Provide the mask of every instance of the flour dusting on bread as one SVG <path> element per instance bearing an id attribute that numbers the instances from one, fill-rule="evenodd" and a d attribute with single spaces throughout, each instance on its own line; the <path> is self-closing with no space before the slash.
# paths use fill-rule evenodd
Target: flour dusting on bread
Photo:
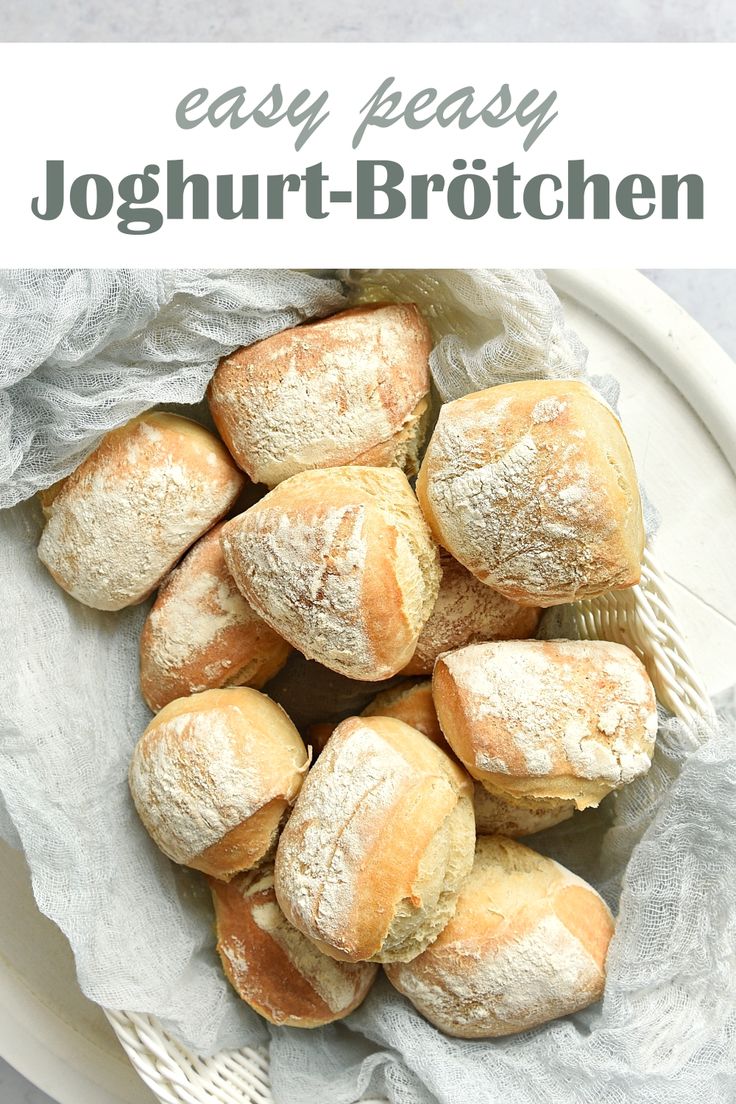
<path id="1" fill-rule="evenodd" d="M 385 304 L 353 308 L 326 319 L 288 330 L 232 354 L 221 362 L 210 385 L 209 398 L 213 416 L 236 458 L 254 481 L 273 486 L 300 471 L 356 463 L 379 465 L 397 463 L 411 473 L 425 412 L 429 381 L 428 359 L 431 343 L 429 332 L 416 307 L 410 304 Z"/>
<path id="2" fill-rule="evenodd" d="M 77 600 L 99 609 L 114 610 L 138 602 L 149 594 L 192 542 L 229 510 L 244 481 L 218 440 L 201 427 L 176 416 L 151 414 L 107 435 L 98 449 L 63 483 L 48 507 L 46 523 L 37 553 L 60 584 Z"/>
<path id="3" fill-rule="evenodd" d="M 583 806 L 597 803 L 605 793 L 636 778 L 649 768 L 657 724 L 654 691 L 643 664 L 628 647 L 608 641 L 551 641 L 510 641 L 471 645 L 440 658 L 435 676 L 435 700 L 443 730 L 457 754 L 482 781 L 488 772 L 491 789 L 507 786 L 522 798 L 525 792 L 535 797 L 573 798 Z M 568 779 L 569 793 L 550 789 L 550 779 Z M 577 790 L 575 779 L 587 780 L 593 785 Z"/>
<path id="4" fill-rule="evenodd" d="M 405 759 L 367 725 L 353 732 L 352 738 L 340 744 L 339 758 L 332 757 L 329 743 L 316 767 L 308 789 L 292 814 L 287 837 L 282 836 L 282 850 L 277 856 L 277 885 L 280 899 L 287 898 L 292 917 L 310 930 L 318 930 L 323 938 L 341 948 L 352 924 L 357 885 L 366 858 L 376 840 L 376 832 L 411 778 L 412 769 Z M 297 850 L 289 846 L 289 839 L 294 839 Z"/>
<path id="5" fill-rule="evenodd" d="M 273 795 L 263 793 L 263 778 L 257 759 L 244 757 L 235 743 L 231 718 L 223 709 L 194 714 L 183 713 L 162 724 L 137 751 L 131 764 L 131 785 L 138 802 L 145 804 L 146 818 L 156 838 L 166 836 L 169 856 L 175 861 L 186 864 L 222 838 L 260 808 Z"/>
<path id="6" fill-rule="evenodd" d="M 644 537 L 640 500 L 633 462 L 617 419 L 585 383 L 563 380 L 539 380 L 499 386 L 465 396 L 443 406 L 416 484 L 421 504 L 440 542 L 480 580 L 519 602 L 547 606 L 631 585 L 639 580 Z"/>

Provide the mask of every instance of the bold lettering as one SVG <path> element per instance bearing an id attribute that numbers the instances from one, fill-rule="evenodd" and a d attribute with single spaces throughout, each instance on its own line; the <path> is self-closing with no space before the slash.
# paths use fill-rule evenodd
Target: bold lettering
<path id="1" fill-rule="evenodd" d="M 666 219 L 675 219 L 679 217 L 679 193 L 681 186 L 685 184 L 687 200 L 686 206 L 688 219 L 702 220 L 704 216 L 704 185 L 703 178 L 695 173 L 680 177 L 673 175 L 663 175 L 662 183 L 661 218 Z"/>
<path id="2" fill-rule="evenodd" d="M 653 182 L 648 176 L 637 174 L 631 174 L 623 178 L 619 183 L 616 189 L 616 205 L 618 212 L 628 219 L 641 220 L 649 217 L 655 212 L 655 203 L 649 202 L 645 211 L 638 211 L 635 205 L 636 200 L 653 200 L 656 194 Z"/>
<path id="3" fill-rule="evenodd" d="M 286 191 L 292 192 L 300 190 L 301 178 L 295 174 L 289 174 L 285 176 L 280 174 L 272 174 L 267 177 L 266 185 L 267 199 L 267 219 L 281 220 L 284 216 L 284 197 Z"/>
<path id="4" fill-rule="evenodd" d="M 64 207 L 64 160 L 58 160 L 46 161 L 46 193 L 45 210 L 41 212 L 39 196 L 34 197 L 31 204 L 32 213 L 38 218 L 47 221 L 57 219 Z"/>
<path id="5" fill-rule="evenodd" d="M 358 219 L 391 219 L 399 217 L 404 213 L 406 206 L 406 199 L 398 187 L 404 179 L 404 170 L 399 163 L 392 161 L 365 161 L 361 160 L 357 162 L 356 183 L 356 210 Z M 376 197 L 379 192 L 386 199 L 386 209 L 379 213 L 376 209 Z M 376 171 L 379 167 L 385 170 L 385 179 L 383 183 L 376 183 Z"/>
<path id="6" fill-rule="evenodd" d="M 111 211 L 114 200 L 114 191 L 111 183 L 106 177 L 96 174 L 86 174 L 75 179 L 70 190 L 70 205 L 73 211 L 78 217 L 89 220 L 98 220 L 107 216 Z M 94 206 L 90 207 L 90 186 L 94 186 Z"/>
<path id="7" fill-rule="evenodd" d="M 144 235 L 155 232 L 163 225 L 163 214 L 156 208 L 145 205 L 154 202 L 159 193 L 159 182 L 153 178 L 160 172 L 159 165 L 146 165 L 143 174 L 132 174 L 124 177 L 119 184 L 119 196 L 123 201 L 117 210 L 119 218 L 118 229 L 121 233 L 133 235 Z M 138 224 L 140 229 L 133 229 Z"/>
<path id="8" fill-rule="evenodd" d="M 209 182 L 207 177 L 201 174 L 193 174 L 188 177 L 184 177 L 182 160 L 172 160 L 167 162 L 167 218 L 172 219 L 184 219 L 184 197 L 185 189 L 190 185 L 192 194 L 192 219 L 207 219 L 209 214 Z"/>
<path id="9" fill-rule="evenodd" d="M 563 208 L 562 200 L 556 200 L 554 212 L 543 212 L 541 204 L 541 191 L 543 183 L 550 181 L 555 192 L 559 191 L 562 185 L 560 180 L 557 176 L 550 174 L 540 174 L 531 178 L 525 185 L 523 195 L 523 205 L 526 212 L 536 219 L 547 220 L 558 218 Z"/>
<path id="10" fill-rule="evenodd" d="M 568 201 L 567 218 L 572 219 L 583 219 L 585 215 L 585 194 L 590 184 L 593 190 L 593 219 L 608 219 L 610 215 L 610 182 L 607 176 L 600 174 L 594 174 L 586 178 L 584 174 L 584 161 L 581 159 L 568 161 Z"/>

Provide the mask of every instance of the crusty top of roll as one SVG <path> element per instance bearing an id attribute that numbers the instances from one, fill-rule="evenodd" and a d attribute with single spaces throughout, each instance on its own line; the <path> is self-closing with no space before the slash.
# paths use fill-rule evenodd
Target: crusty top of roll
<path id="1" fill-rule="evenodd" d="M 443 652 L 452 651 L 469 643 L 501 639 L 527 638 L 535 634 L 539 623 L 541 610 L 532 606 L 524 606 L 504 596 L 483 583 L 444 550 L 439 554 L 442 574 L 438 596 L 431 615 L 421 631 L 415 654 L 402 672 L 408 675 L 431 675 L 437 657 Z"/>
<path id="2" fill-rule="evenodd" d="M 240 593 L 226 566 L 220 540 L 222 525 L 218 525 L 201 538 L 162 584 L 143 628 L 140 645 L 142 690 L 144 698 L 154 712 L 175 699 L 207 689 L 236 685 L 248 685 L 259 690 L 283 665 L 291 650 L 289 645 L 255 613 Z"/>
<path id="3" fill-rule="evenodd" d="M 288 919 L 333 957 L 353 961 L 412 957 L 439 931 L 451 913 L 459 883 L 471 864 L 474 836 L 470 780 L 462 769 L 427 738 L 397 719 L 377 718 L 350 718 L 338 726 L 307 779 L 280 839 L 276 856 L 276 894 Z"/>
<path id="4" fill-rule="evenodd" d="M 300 473 L 278 486 L 253 507 L 224 526 L 222 538 L 226 562 L 242 593 L 258 614 L 305 656 L 349 677 L 373 682 L 394 675 L 413 655 L 418 635 L 435 602 L 439 581 L 439 555 L 405 475 L 394 468 L 344 467 Z"/>
<path id="5" fill-rule="evenodd" d="M 429 386 L 428 356 L 432 345 L 428 328 L 415 305 L 400 303 L 358 306 L 327 318 L 288 329 L 234 353 L 220 362 L 209 388 L 209 403 L 215 422 L 235 458 L 253 480 L 273 486 L 300 471 L 354 463 L 411 467 L 416 460 L 418 422 L 427 405 Z"/>
<path id="6" fill-rule="evenodd" d="M 644 537 L 641 503 L 632 457 L 620 425 L 612 411 L 586 383 L 568 380 L 523 381 L 489 388 L 443 405 L 416 484 L 420 503 L 438 541 L 483 582 L 521 603 L 547 606 L 632 585 L 639 580 Z"/>
<path id="7" fill-rule="evenodd" d="M 283 710 L 265 695 L 248 687 L 208 691 L 171 702 L 149 724 L 135 748 L 130 768 L 130 789 L 141 819 L 158 846 L 174 861 L 189 865 L 272 802 L 279 806 L 279 815 L 293 802 L 307 768 L 307 753 L 299 734 Z M 266 825 L 267 838 L 261 846 L 259 859 L 270 846 L 273 824 Z"/>
<path id="8" fill-rule="evenodd" d="M 220 441 L 204 427 L 171 413 L 148 412 L 106 435 L 98 448 L 69 476 L 40 495 L 46 519 L 37 554 L 59 584 L 78 601 L 98 609 L 116 610 L 141 601 L 151 592 L 187 548 L 232 506 L 245 481 Z"/>
<path id="9" fill-rule="evenodd" d="M 501 1036 L 521 1031 L 585 1007 L 601 997 L 605 980 L 605 959 L 615 925 L 606 904 L 591 886 L 556 862 L 501 836 L 479 837 L 473 869 L 463 885 L 453 917 L 435 942 L 410 963 L 386 966 L 389 979 L 434 1024 L 450 1035 L 466 1038 Z"/>
<path id="10" fill-rule="evenodd" d="M 519 799 L 556 797 L 574 801 L 579 809 L 598 804 L 606 794 L 648 770 L 657 729 L 656 703 L 652 684 L 640 659 L 625 645 L 604 641 L 534 641 L 478 643 L 440 657 L 434 669 L 433 694 L 442 729 L 452 748 L 470 772 L 496 792 Z"/>
<path id="11" fill-rule="evenodd" d="M 257 869 L 240 875 L 227 884 L 210 878 L 216 914 L 218 949 L 226 975 L 241 998 L 272 1023 L 305 1028 L 320 1026 L 346 1016 L 364 999 L 374 980 L 378 968 L 375 964 L 339 962 L 324 954 L 287 921 L 276 900 L 272 861 L 267 861 Z"/>

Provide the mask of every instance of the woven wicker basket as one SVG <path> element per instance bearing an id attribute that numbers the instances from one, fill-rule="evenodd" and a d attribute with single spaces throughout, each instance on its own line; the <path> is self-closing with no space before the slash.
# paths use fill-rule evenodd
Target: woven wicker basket
<path id="1" fill-rule="evenodd" d="M 641 581 L 637 587 L 578 602 L 567 608 L 572 636 L 621 642 L 633 648 L 646 664 L 660 703 L 687 724 L 694 726 L 714 716 L 706 688 L 690 661 L 652 550 L 646 549 Z M 273 1099 L 270 1089 L 267 1052 L 250 1049 L 223 1052 L 204 1060 L 184 1048 L 177 1040 L 168 1034 L 154 1017 L 107 1010 L 107 1016 L 134 1067 L 158 1099 L 169 1104 L 270 1104 Z M 431 279 L 414 272 L 409 278 L 415 298 L 431 305 L 435 332 L 452 323 L 455 332 L 464 328 L 462 319 L 452 318 L 445 303 L 438 303 L 436 287 Z M 396 297 L 397 283 L 385 284 L 386 298 Z M 377 286 L 373 283 L 370 297 L 375 297 Z"/>

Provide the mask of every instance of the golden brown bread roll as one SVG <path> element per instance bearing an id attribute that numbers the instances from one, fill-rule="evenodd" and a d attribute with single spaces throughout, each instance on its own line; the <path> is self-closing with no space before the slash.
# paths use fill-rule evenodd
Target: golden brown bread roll
<path id="1" fill-rule="evenodd" d="M 273 486 L 303 470 L 355 464 L 378 466 L 396 465 L 415 475 L 425 413 L 428 409 L 430 333 L 417 308 L 411 304 L 375 304 L 355 308 L 281 332 L 222 359 L 207 391 L 214 421 L 236 460 L 254 481 Z"/>
<path id="2" fill-rule="evenodd" d="M 515 800 L 498 792 L 491 792 L 480 782 L 475 781 L 474 790 L 474 807 L 477 835 L 500 835 L 513 838 L 528 836 L 552 827 L 572 817 L 575 810 L 575 802 L 556 799 L 537 799 L 529 798 L 525 801 Z"/>
<path id="3" fill-rule="evenodd" d="M 644 537 L 641 503 L 634 465 L 624 434 L 614 414 L 586 383 L 567 380 L 543 380 L 505 384 L 472 394 L 443 406 L 416 484 L 420 504 L 437 540 L 476 577 L 508 597 L 524 604 L 549 606 L 635 584 L 639 581 Z"/>
<path id="4" fill-rule="evenodd" d="M 444 735 L 460 760 L 492 793 L 513 800 L 549 800 L 574 803 L 579 809 L 598 805 L 604 796 L 649 770 L 657 727 L 657 712 L 653 686 L 642 663 L 628 647 L 605 641 L 512 641 L 471 645 L 439 658 L 433 675 L 433 696 Z"/>
<path id="5" fill-rule="evenodd" d="M 281 708 L 263 694 L 247 687 L 208 691 L 171 702 L 152 720 L 134 749 L 129 776 L 131 794 L 144 826 L 160 849 L 172 860 L 226 881 L 239 872 L 253 868 L 272 850 L 281 824 L 299 790 L 308 766 L 307 752 L 295 727 Z"/>
<path id="6" fill-rule="evenodd" d="M 237 876 L 227 884 L 210 878 L 216 915 L 217 947 L 226 976 L 240 997 L 273 1024 L 305 1028 L 317 1027 L 345 1017 L 363 1001 L 374 981 L 378 968 L 375 964 L 339 962 L 324 954 L 288 922 L 275 899 L 273 863 L 267 860 L 261 867 Z"/>
<path id="7" fill-rule="evenodd" d="M 452 914 L 461 882 L 472 865 L 475 834 L 471 799 L 472 785 L 464 771 L 424 735 L 393 718 L 349 718 L 337 727 L 306 781 L 280 839 L 276 854 L 275 881 L 277 899 L 289 921 L 332 957 L 347 961 L 390 961 L 411 959 L 433 940 Z"/>
<path id="8" fill-rule="evenodd" d="M 254 612 L 240 593 L 226 566 L 220 540 L 222 525 L 218 525 L 201 538 L 163 583 L 143 628 L 140 645 L 141 689 L 146 702 L 155 713 L 175 699 L 208 689 L 244 685 L 259 689 L 284 665 L 291 651 L 290 646 Z"/>
<path id="9" fill-rule="evenodd" d="M 299 473 L 277 487 L 255 505 L 223 527 L 222 540 L 226 562 L 242 594 L 257 613 L 300 652 L 342 675 L 374 682 L 392 676 L 404 666 L 414 652 L 419 634 L 434 604 L 439 584 L 439 555 L 405 475 L 394 468 L 344 467 Z"/>
<path id="10" fill-rule="evenodd" d="M 499 837 L 479 837 L 472 871 L 462 888 L 454 915 L 434 943 L 409 963 L 385 966 L 390 982 L 412 1002 L 422 1015 L 447 1034 L 462 1038 L 496 1037 L 516 1033 L 579 1010 L 601 998 L 605 982 L 605 959 L 615 925 L 607 906 L 593 888 L 560 865 L 511 840 Z"/>
<path id="11" fill-rule="evenodd" d="M 62 588 L 79 601 L 96 609 L 115 610 L 140 602 L 151 593 L 188 547 L 230 509 L 245 481 L 220 441 L 204 427 L 173 414 L 150 412 L 107 434 L 97 448 L 72 474 L 40 495 L 46 519 L 38 550 L 39 557 Z"/>
<path id="12" fill-rule="evenodd" d="M 400 720 L 421 732 L 436 744 L 446 753 L 452 755 L 440 727 L 432 696 L 431 680 L 407 680 L 378 694 L 361 713 L 363 717 L 378 716 L 392 717 Z"/>
<path id="13" fill-rule="evenodd" d="M 421 632 L 414 655 L 402 673 L 409 675 L 431 675 L 437 657 L 444 652 L 454 650 L 470 643 L 492 640 L 527 638 L 535 635 L 542 611 L 536 607 L 524 606 L 502 595 L 480 581 L 445 551 L 440 552 L 440 563 L 442 574 L 438 596 L 432 612 Z"/>

